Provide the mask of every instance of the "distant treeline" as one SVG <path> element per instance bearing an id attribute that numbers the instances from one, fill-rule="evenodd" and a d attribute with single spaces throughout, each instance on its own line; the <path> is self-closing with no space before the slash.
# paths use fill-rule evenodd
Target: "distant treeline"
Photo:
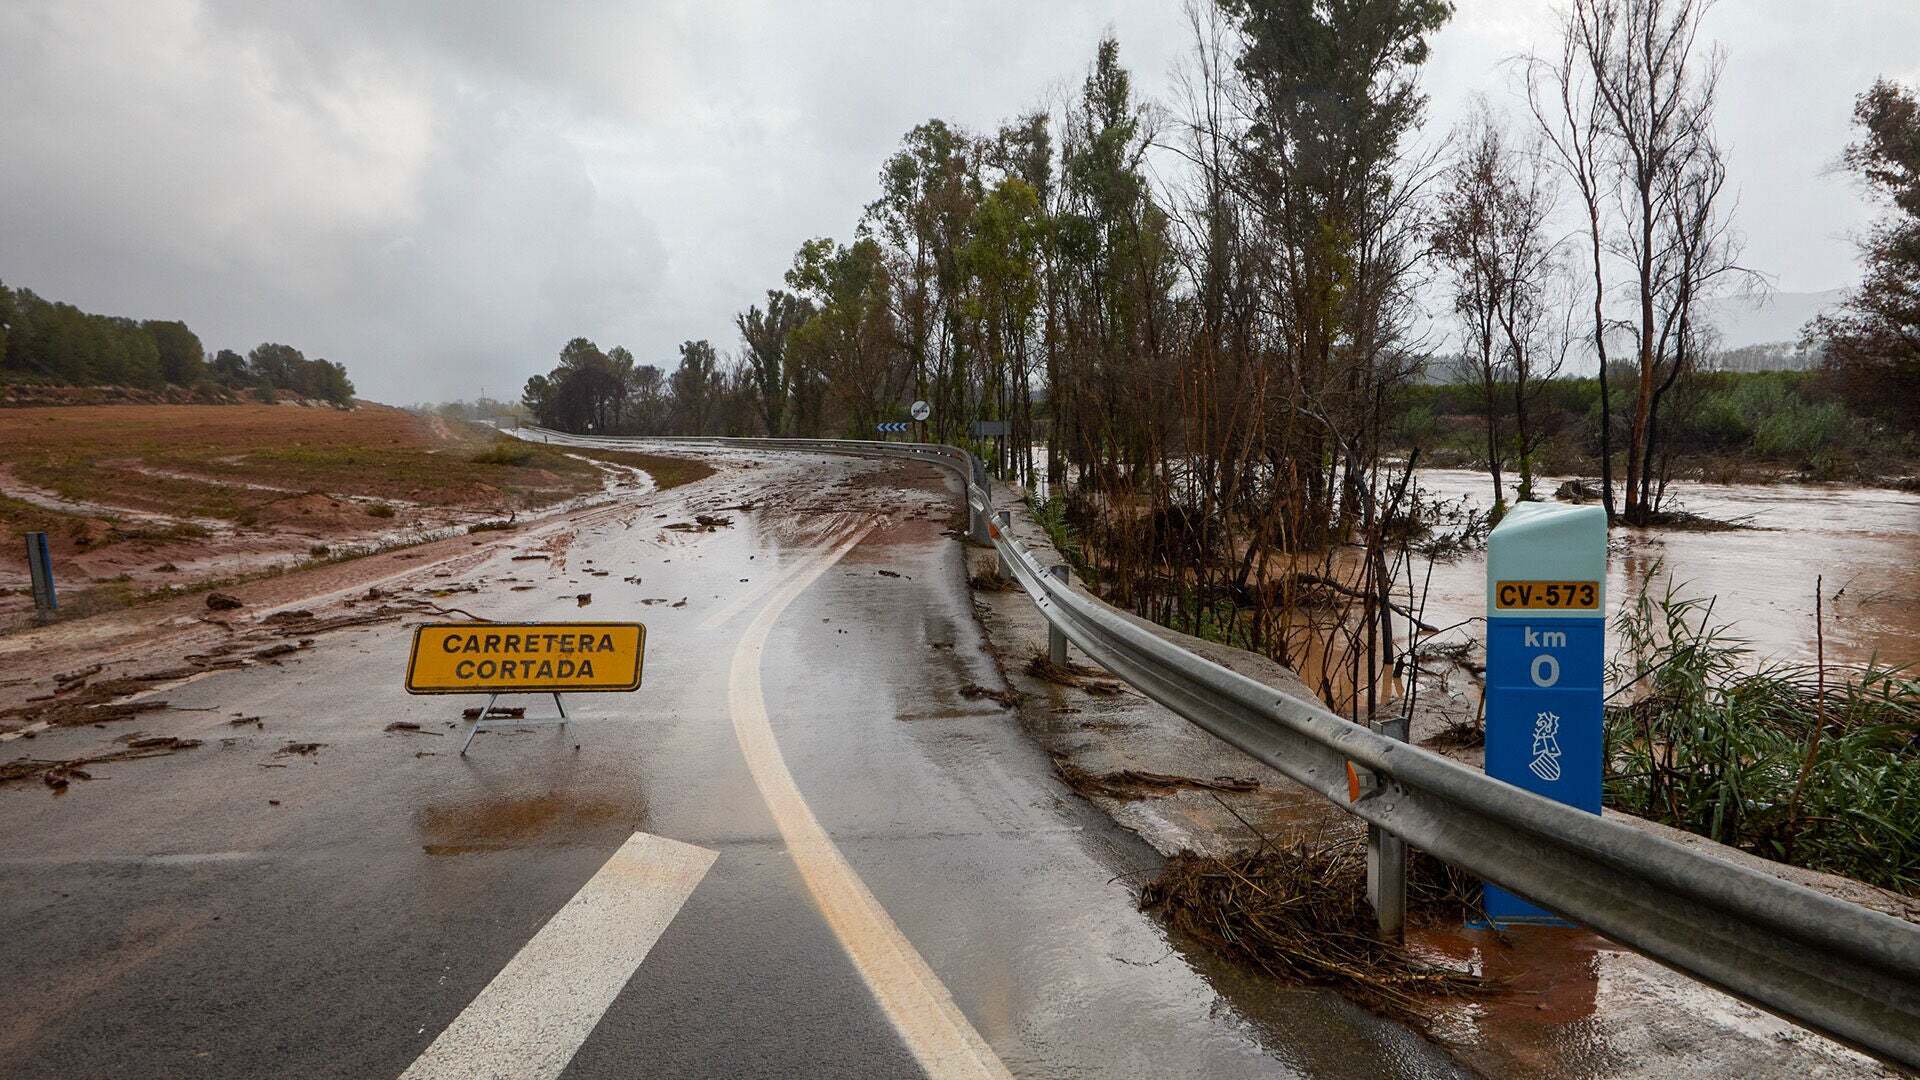
<path id="1" fill-rule="evenodd" d="M 670 375 L 656 365 L 639 363 L 630 351 L 620 346 L 604 351 L 587 338 L 575 338 L 560 350 L 558 365 L 550 373 L 529 378 L 523 393 L 522 406 L 541 425 L 578 433 L 642 435 L 762 434 L 760 402 L 745 364 L 724 365 L 710 341 L 686 341 L 679 347 L 680 363 Z"/>
<path id="2" fill-rule="evenodd" d="M 308 357 L 287 344 L 261 343 L 244 356 L 225 348 L 209 355 L 196 334 L 182 321 L 142 320 L 88 313 L 70 304 L 46 300 L 26 288 L 12 289 L 0 284 L 0 381 L 26 381 L 81 386 L 109 385 L 153 389 L 171 385 L 191 389 L 214 401 L 235 390 L 250 389 L 269 401 L 281 391 L 347 406 L 353 400 L 354 388 L 342 364 Z"/>
<path id="3" fill-rule="evenodd" d="M 1844 388 L 1830 371 L 1819 370 L 1695 371 L 1663 404 L 1658 416 L 1663 431 L 1654 471 L 1661 480 L 1704 470 L 1716 473 L 1735 460 L 1794 470 L 1813 480 L 1875 479 L 1903 468 L 1915 448 L 1910 437 L 1852 406 Z M 1389 441 L 1402 451 L 1419 448 L 1427 460 L 1490 467 L 1488 444 L 1498 446 L 1499 470 L 1518 473 L 1522 452 L 1532 454 L 1531 467 L 1553 475 L 1597 473 L 1603 411 L 1597 377 L 1560 377 L 1540 381 L 1529 391 L 1530 431 L 1524 447 L 1517 434 L 1511 393 L 1487 394 L 1480 384 L 1463 382 L 1417 385 L 1404 389 L 1388 425 Z M 1613 445 L 1619 445 L 1624 417 L 1614 412 Z M 1617 382 L 1627 378 L 1622 365 L 1613 373 Z M 1497 405 L 1489 416 L 1489 398 Z"/>

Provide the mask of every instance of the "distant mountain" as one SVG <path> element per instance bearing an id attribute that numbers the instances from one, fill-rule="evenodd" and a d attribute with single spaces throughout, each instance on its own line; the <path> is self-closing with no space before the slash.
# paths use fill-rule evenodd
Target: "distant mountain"
<path id="1" fill-rule="evenodd" d="M 1818 353 L 1799 348 L 1804 328 L 1813 318 L 1836 307 L 1847 297 L 1847 288 L 1812 292 L 1772 292 L 1755 298 L 1724 297 L 1702 302 L 1708 320 L 1720 334 L 1712 358 L 1703 365 L 1710 370 L 1748 371 L 1809 368 L 1817 362 Z M 1415 378 L 1425 383 L 1452 383 L 1462 380 L 1456 356 L 1442 355 L 1434 357 Z M 1597 368 L 1597 361 L 1589 348 L 1577 347 L 1567 358 L 1564 375 L 1591 376 Z M 1609 351 L 1616 361 L 1630 356 L 1635 345 L 1630 334 L 1617 330 L 1609 333 Z"/>
<path id="2" fill-rule="evenodd" d="M 1844 301 L 1848 289 L 1834 289 L 1817 292 L 1773 292 L 1757 298 L 1720 298 L 1704 302 L 1708 317 L 1720 334 L 1719 348 L 1733 350 L 1754 345 L 1799 341 L 1806 323 Z"/>

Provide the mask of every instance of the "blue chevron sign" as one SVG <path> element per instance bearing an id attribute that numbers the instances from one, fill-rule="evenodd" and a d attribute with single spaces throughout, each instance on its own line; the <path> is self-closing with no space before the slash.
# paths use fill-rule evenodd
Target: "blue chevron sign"
<path id="1" fill-rule="evenodd" d="M 881 422 L 876 424 L 876 430 L 881 433 L 904 433 L 910 429 L 910 423 L 903 421 L 895 422 Z"/>

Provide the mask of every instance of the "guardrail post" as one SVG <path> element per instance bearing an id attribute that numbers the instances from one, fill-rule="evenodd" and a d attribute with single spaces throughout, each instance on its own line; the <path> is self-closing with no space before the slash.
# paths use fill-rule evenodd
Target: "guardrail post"
<path id="1" fill-rule="evenodd" d="M 1054 665 L 1064 667 L 1067 663 L 1067 638 L 1063 631 L 1049 620 L 1049 658 Z M 1068 585 L 1069 569 L 1064 563 L 1050 568 L 1049 572 L 1064 588 Z"/>
<path id="2" fill-rule="evenodd" d="M 37 617 L 43 621 L 52 617 L 57 609 L 57 595 L 53 576 L 47 536 L 44 532 L 30 532 L 25 535 L 30 576 L 32 597 Z"/>
<path id="3" fill-rule="evenodd" d="M 1405 841 L 1376 825 L 1369 824 L 1367 852 L 1367 893 L 1369 902 L 1375 912 L 1379 934 L 1384 940 L 1399 941 L 1403 938 L 1406 908 L 1407 872 L 1407 854 Z M 1377 734 L 1403 742 L 1408 741 L 1409 721 L 1405 716 L 1370 722 L 1369 726 Z"/>
<path id="4" fill-rule="evenodd" d="M 968 483 L 964 494 L 968 504 L 970 537 L 974 543 L 985 545 L 991 542 L 988 527 L 988 518 L 990 511 L 976 508 L 973 493 L 974 484 Z M 984 487 L 980 492 L 981 504 L 987 507 L 992 507 Z"/>
<path id="5" fill-rule="evenodd" d="M 996 568 L 1000 578 L 1012 580 L 1012 569 L 1003 551 L 996 543 Z M 1006 535 L 1010 533 L 1011 516 L 1010 511 L 1002 510 L 995 513 L 995 521 L 1001 534 Z"/>

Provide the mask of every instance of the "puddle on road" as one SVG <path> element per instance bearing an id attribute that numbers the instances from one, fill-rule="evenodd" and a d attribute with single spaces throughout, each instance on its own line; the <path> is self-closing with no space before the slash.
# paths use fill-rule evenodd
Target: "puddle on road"
<path id="1" fill-rule="evenodd" d="M 456 855 L 540 846 L 551 836 L 576 844 L 590 841 L 597 830 L 637 832 L 646 817 L 645 803 L 585 797 L 567 793 L 551 793 L 518 799 L 477 798 L 473 802 L 423 807 L 415 814 L 415 827 L 421 838 L 423 851 L 430 855 Z"/>

